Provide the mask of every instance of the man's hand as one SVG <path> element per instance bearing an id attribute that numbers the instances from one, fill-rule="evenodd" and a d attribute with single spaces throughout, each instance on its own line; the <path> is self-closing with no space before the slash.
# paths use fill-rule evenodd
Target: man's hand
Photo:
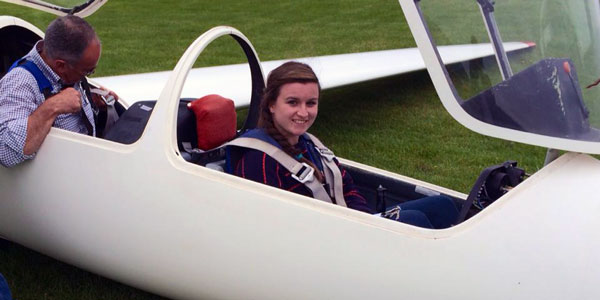
<path id="1" fill-rule="evenodd" d="M 28 118 L 27 129 L 27 135 L 23 151 L 24 155 L 30 155 L 37 152 L 49 131 L 56 117 L 61 114 L 76 113 L 80 112 L 82 107 L 81 100 L 81 94 L 73 88 L 66 88 L 59 93 L 46 99 Z"/>
<path id="2" fill-rule="evenodd" d="M 98 87 L 100 88 L 93 88 L 90 90 L 92 95 L 92 100 L 97 108 L 100 110 L 106 110 L 107 105 L 112 105 L 119 97 L 114 92 L 107 89 L 103 87 Z"/>
<path id="3" fill-rule="evenodd" d="M 81 101 L 81 95 L 78 91 L 73 88 L 67 88 L 56 94 L 45 101 L 51 103 L 54 108 L 56 114 L 55 116 L 62 114 L 71 113 L 76 113 L 80 111 L 82 106 Z"/>

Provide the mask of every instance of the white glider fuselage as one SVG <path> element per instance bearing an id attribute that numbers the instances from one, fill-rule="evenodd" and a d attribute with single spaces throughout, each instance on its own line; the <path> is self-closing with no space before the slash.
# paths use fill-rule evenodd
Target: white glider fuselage
<path id="1" fill-rule="evenodd" d="M 526 299 L 542 297 L 548 299 L 583 298 L 600 293 L 600 287 L 593 282 L 600 274 L 600 260 L 596 254 L 600 249 L 598 234 L 600 204 L 595 199 L 595 183 L 600 176 L 600 162 L 586 155 L 567 154 L 541 170 L 479 214 L 463 223 L 446 230 L 423 229 L 339 207 L 185 162 L 175 154 L 163 122 L 170 123 L 156 110 L 147 132 L 135 145 L 122 145 L 53 128 L 36 160 L 0 173 L 2 196 L 0 226 L 4 237 L 58 259 L 142 289 L 177 299 L 245 298 L 270 299 L 344 298 L 349 299 L 398 299 L 393 290 L 402 290 L 405 297 L 435 299 Z M 465 278 L 489 278 L 465 289 Z M 565 205 L 564 200 L 574 199 L 573 205 Z"/>
<path id="2" fill-rule="evenodd" d="M 223 35 L 231 35 L 251 46 L 241 33 L 231 27 L 218 27 L 202 35 L 190 46 L 173 71 L 160 76 L 167 76 L 147 124 L 139 139 L 128 145 L 52 128 L 35 159 L 9 169 L 0 169 L 0 235 L 19 244 L 85 269 L 139 288 L 176 299 L 503 299 L 545 299 L 596 298 L 600 292 L 595 280 L 600 277 L 600 241 L 598 237 L 600 202 L 596 201 L 596 183 L 600 177 L 600 161 L 585 154 L 567 153 L 540 170 L 472 218 L 451 228 L 440 230 L 424 229 L 370 215 L 250 181 L 185 161 L 177 144 L 177 110 L 196 58 L 211 41 Z M 343 164 L 365 172 L 464 200 L 466 195 L 424 182 L 341 159 Z M 335 86 L 331 67 L 315 58 L 325 85 Z M 360 75 L 360 80 L 340 80 L 340 85 L 396 74 L 390 71 Z M 6 23 L 9 17 L 0 17 L 0 26 Z M 227 70 L 214 67 L 203 71 Z M 108 81 L 97 80 L 112 89 Z"/>

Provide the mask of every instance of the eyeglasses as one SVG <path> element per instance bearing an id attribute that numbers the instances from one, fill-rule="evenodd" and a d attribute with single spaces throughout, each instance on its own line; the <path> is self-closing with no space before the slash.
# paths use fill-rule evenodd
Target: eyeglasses
<path id="1" fill-rule="evenodd" d="M 95 70 L 96 67 L 92 68 L 92 69 L 88 71 L 83 74 L 84 77 L 88 77 L 93 74 L 94 74 Z"/>
<path id="2" fill-rule="evenodd" d="M 95 66 L 90 70 L 84 71 L 84 72 L 77 70 L 77 68 L 73 65 L 71 63 L 67 63 L 68 66 L 73 70 L 77 71 L 81 77 L 88 77 L 95 73 L 96 66 Z"/>

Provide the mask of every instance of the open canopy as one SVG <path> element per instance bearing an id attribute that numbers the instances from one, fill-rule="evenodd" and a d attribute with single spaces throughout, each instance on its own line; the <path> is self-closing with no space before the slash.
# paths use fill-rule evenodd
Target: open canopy
<path id="1" fill-rule="evenodd" d="M 90 0 L 86 1 L 80 0 L 53 0 L 49 1 L 33 0 L 0 0 L 6 2 L 29 7 L 44 11 L 58 15 L 65 15 L 70 13 L 82 17 L 86 17 L 92 14 L 109 0 Z"/>
<path id="2" fill-rule="evenodd" d="M 600 4 L 595 0 L 570 1 L 554 0 L 530 0 L 526 1 L 456 0 L 452 1 L 432 0 L 426 1 L 400 0 L 413 34 L 423 55 L 441 100 L 453 117 L 468 128 L 483 134 L 530 144 L 578 152 L 600 153 L 600 87 L 585 88 L 600 78 L 600 46 L 599 42 Z M 440 62 L 436 49 L 436 45 L 490 42 L 496 43 L 496 58 L 478 60 L 447 68 Z M 525 41 L 537 45 L 531 49 L 510 55 L 503 54 L 502 41 Z M 406 11 L 421 11 L 414 17 L 410 17 Z"/>

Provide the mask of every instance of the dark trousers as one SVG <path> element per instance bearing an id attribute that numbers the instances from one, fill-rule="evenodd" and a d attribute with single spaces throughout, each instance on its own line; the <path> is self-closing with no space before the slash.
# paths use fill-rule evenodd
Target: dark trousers
<path id="1" fill-rule="evenodd" d="M 452 199 L 446 196 L 431 196 L 405 202 L 400 204 L 400 209 L 398 221 L 420 227 L 427 228 L 438 229 L 447 228 L 453 225 L 458 216 L 458 210 Z"/>

